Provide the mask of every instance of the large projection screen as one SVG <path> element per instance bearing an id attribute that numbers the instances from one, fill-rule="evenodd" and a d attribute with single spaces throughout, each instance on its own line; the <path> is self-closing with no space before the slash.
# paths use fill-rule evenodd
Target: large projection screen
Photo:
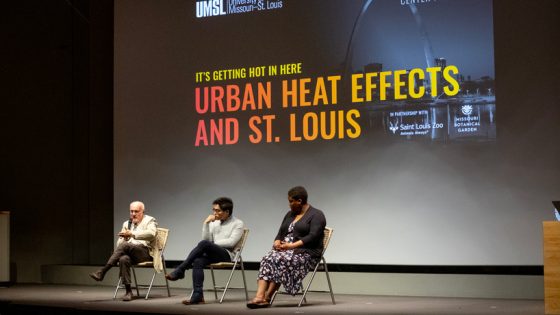
<path id="1" fill-rule="evenodd" d="M 551 199 L 558 195 L 558 148 L 549 156 L 534 157 L 528 149 L 537 141 L 548 143 L 527 124 L 527 137 L 517 138 L 499 128 L 503 124 L 512 125 L 502 110 L 515 108 L 515 104 L 502 104 L 494 86 L 501 80 L 495 74 L 492 0 L 378 1 L 328 0 L 313 1 L 263 0 L 217 0 L 201 1 L 115 0 L 114 221 L 115 234 L 128 216 L 128 204 L 135 199 L 145 201 L 148 213 L 171 231 L 166 254 L 167 260 L 182 260 L 201 238 L 201 226 L 211 209 L 213 199 L 226 195 L 234 200 L 234 215 L 243 220 L 251 231 L 244 252 L 245 261 L 258 261 L 270 248 L 282 218 L 288 210 L 287 190 L 299 184 L 308 188 L 310 203 L 324 212 L 334 232 L 328 255 L 330 263 L 420 265 L 542 265 L 541 221 L 552 219 Z"/>

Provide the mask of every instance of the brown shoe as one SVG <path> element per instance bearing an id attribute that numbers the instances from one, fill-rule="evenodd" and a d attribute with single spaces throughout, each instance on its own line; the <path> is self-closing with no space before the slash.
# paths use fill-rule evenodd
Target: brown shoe
<path id="1" fill-rule="evenodd" d="M 102 281 L 104 277 L 104 274 L 102 270 L 98 270 L 98 271 L 91 273 L 88 275 L 96 281 Z"/>
<path id="2" fill-rule="evenodd" d="M 122 299 L 124 301 L 132 301 L 133 297 L 131 290 L 130 292 L 126 292 Z"/>
<path id="3" fill-rule="evenodd" d="M 181 278 L 173 276 L 172 273 L 168 273 L 170 274 L 166 274 L 165 277 L 167 280 L 172 281 L 176 281 L 180 279 L 181 279 Z"/>

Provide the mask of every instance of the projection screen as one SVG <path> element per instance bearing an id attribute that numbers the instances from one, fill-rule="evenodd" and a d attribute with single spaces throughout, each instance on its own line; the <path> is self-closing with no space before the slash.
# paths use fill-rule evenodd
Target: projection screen
<path id="1" fill-rule="evenodd" d="M 244 255 L 245 261 L 259 261 L 271 246 L 283 216 L 288 211 L 287 190 L 300 184 L 307 188 L 311 205 L 323 210 L 334 233 L 328 254 L 330 263 L 420 265 L 541 265 L 541 220 L 552 219 L 551 188 L 559 185 L 546 169 L 526 167 L 530 158 L 522 148 L 533 139 L 512 139 L 500 133 L 501 110 L 516 104 L 501 104 L 495 90 L 494 44 L 492 0 L 449 0 L 427 1 L 395 0 L 360 1 L 221 0 L 194 1 L 122 0 L 115 2 L 114 227 L 116 234 L 128 216 L 128 204 L 135 199 L 145 201 L 147 213 L 157 218 L 160 226 L 171 229 L 166 255 L 167 260 L 182 260 L 200 239 L 202 222 L 209 215 L 214 198 L 229 196 L 234 200 L 234 215 L 244 221 L 250 232 Z"/>

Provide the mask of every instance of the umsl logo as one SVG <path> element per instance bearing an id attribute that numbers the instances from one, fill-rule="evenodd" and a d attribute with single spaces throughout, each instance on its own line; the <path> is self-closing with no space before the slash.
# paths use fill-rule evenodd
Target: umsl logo
<path id="1" fill-rule="evenodd" d="M 225 15 L 226 13 L 224 9 L 224 0 L 207 0 L 203 1 L 196 1 L 196 18 L 208 17 L 212 16 Z"/>

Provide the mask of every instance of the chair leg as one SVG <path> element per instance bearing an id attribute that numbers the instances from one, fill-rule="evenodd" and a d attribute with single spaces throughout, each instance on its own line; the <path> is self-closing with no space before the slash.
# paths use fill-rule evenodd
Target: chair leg
<path id="1" fill-rule="evenodd" d="M 164 276 L 167 274 L 165 264 L 165 260 L 163 260 L 163 274 L 166 284 L 167 294 L 168 292 L 168 297 L 171 297 L 169 285 L 168 279 Z M 163 259 L 163 255 L 162 258 Z"/>
<path id="2" fill-rule="evenodd" d="M 271 307 L 277 295 L 280 290 L 280 288 L 278 288 L 273 294 L 271 298 L 270 299 L 269 304 Z"/>
<path id="3" fill-rule="evenodd" d="M 323 257 L 323 261 L 326 277 L 327 277 L 327 281 L 329 286 L 329 290 L 330 292 L 331 298 L 333 305 L 336 304 L 335 301 L 334 294 L 333 292 L 331 283 L 327 266 L 326 262 Z"/>
<path id="4" fill-rule="evenodd" d="M 122 281 L 122 277 L 119 277 L 119 280 L 116 287 L 114 294 L 113 299 L 116 299 L 117 294 L 119 289 L 120 289 Z"/>
<path id="5" fill-rule="evenodd" d="M 240 262 L 242 274 L 244 287 L 246 299 L 247 302 L 249 300 L 247 288 L 245 273 L 243 261 L 241 257 L 240 258 Z"/>
<path id="6" fill-rule="evenodd" d="M 150 284 L 149 285 L 148 290 L 145 297 L 146 301 L 148 299 L 150 292 L 152 288 L 155 277 L 157 272 L 154 270 L 151 280 Z"/>
<path id="7" fill-rule="evenodd" d="M 212 279 L 215 298 L 216 300 L 218 299 L 217 292 L 216 284 L 215 279 L 214 270 L 212 266 L 210 266 L 211 273 Z"/>
<path id="8" fill-rule="evenodd" d="M 237 266 L 237 263 L 234 263 L 234 265 L 231 271 L 227 282 L 223 290 L 223 292 L 220 300 L 219 303 L 223 303 L 222 302 L 224 298 L 231 281 L 233 274 L 234 273 Z"/>
<path id="9" fill-rule="evenodd" d="M 314 271 L 313 272 L 310 280 L 306 287 L 306 288 L 303 293 L 302 297 L 298 305 L 298 307 L 300 307 L 306 298 L 306 295 L 311 285 L 317 271 L 318 267 L 320 264 L 319 262 L 315 267 Z"/>
<path id="10" fill-rule="evenodd" d="M 137 280 L 137 277 L 135 272 L 135 268 L 133 267 L 131 267 L 133 275 L 134 280 L 137 293 L 137 296 L 139 296 L 139 288 Z"/>

